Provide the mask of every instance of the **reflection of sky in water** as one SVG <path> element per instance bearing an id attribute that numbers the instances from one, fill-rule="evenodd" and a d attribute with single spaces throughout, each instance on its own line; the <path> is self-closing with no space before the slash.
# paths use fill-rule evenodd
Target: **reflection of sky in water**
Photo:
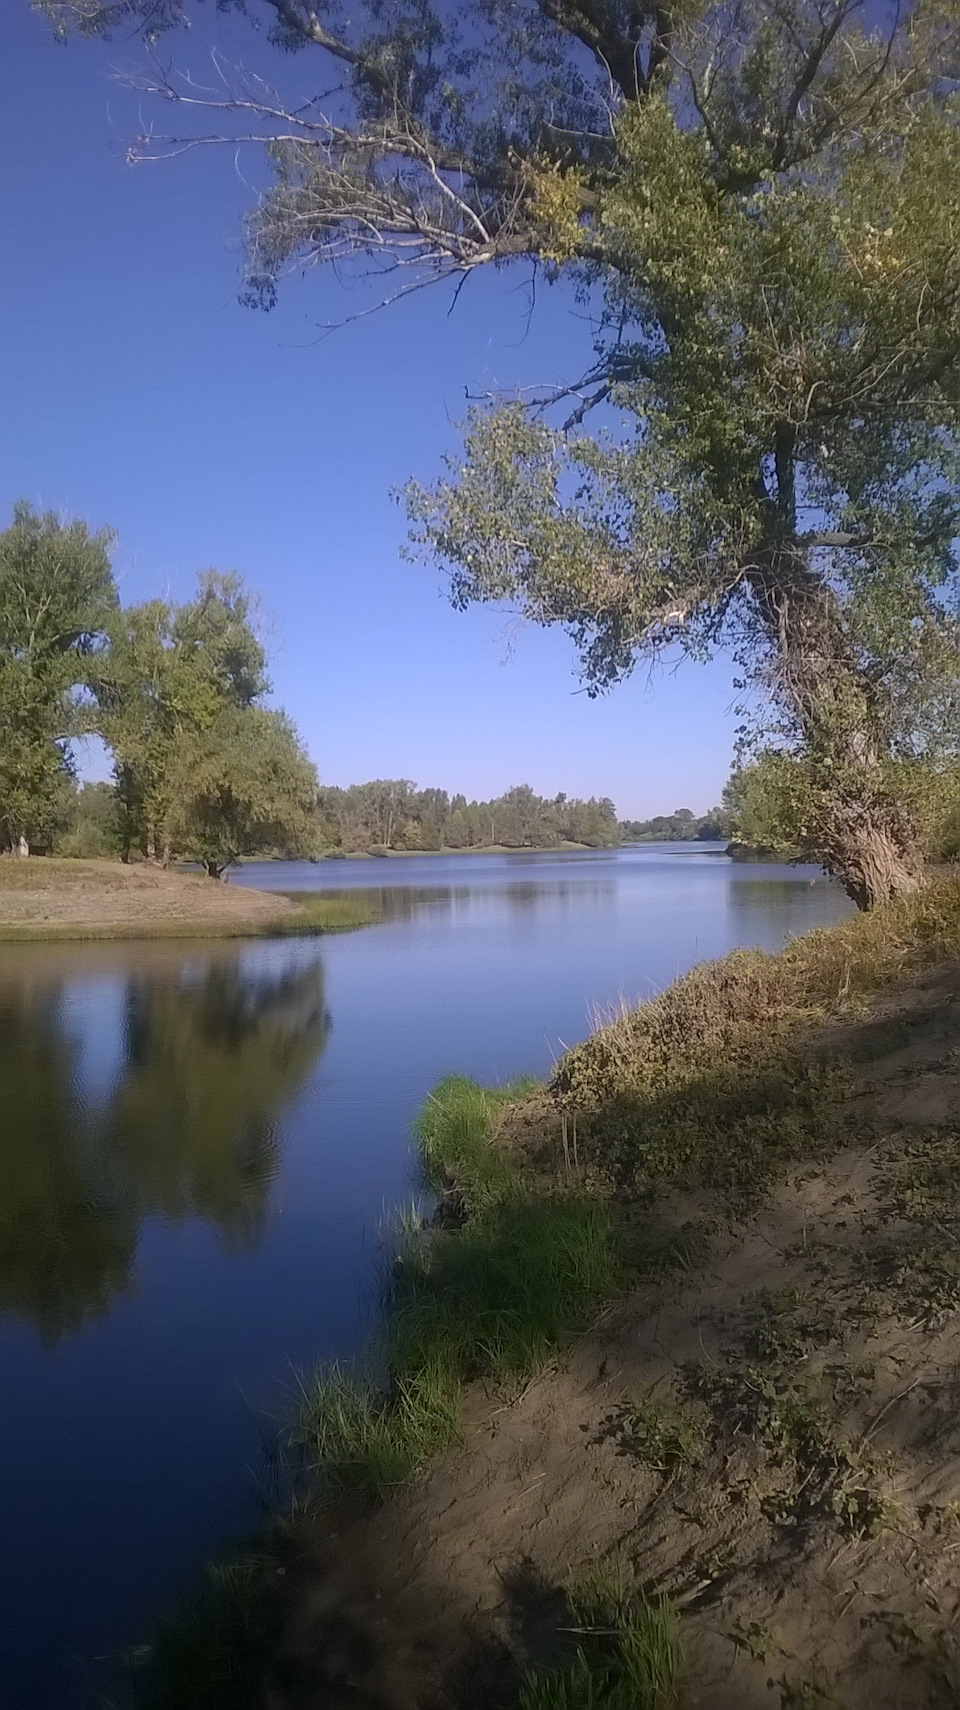
<path id="1" fill-rule="evenodd" d="M 699 849 L 648 848 L 571 856 L 421 858 L 246 868 L 232 881 L 311 890 L 365 890 L 382 910 L 383 923 L 356 934 L 256 942 L 5 946 L 0 962 L 0 1506 L 4 1519 L 0 1636 L 0 1705 L 33 1710 L 77 1710 L 84 1701 L 70 1657 L 103 1657 L 144 1636 L 151 1613 L 215 1542 L 254 1518 L 261 1439 L 254 1411 L 290 1412 L 297 1371 L 318 1358 L 345 1358 L 367 1334 L 375 1305 L 378 1241 L 385 1210 L 412 1196 L 409 1121 L 433 1083 L 451 1069 L 494 1083 L 520 1073 L 546 1074 L 560 1048 L 584 1036 L 594 1011 L 662 989 L 679 971 L 740 943 L 776 949 L 788 935 L 846 915 L 847 900 L 812 870 L 734 866 Z"/>
<path id="2" fill-rule="evenodd" d="M 58 1004 L 60 1023 L 64 1032 L 76 1045 L 73 1076 L 76 1097 L 84 1111 L 93 1111 L 104 1106 L 116 1088 L 122 1072 L 126 1054 L 123 1026 L 126 981 L 119 976 L 108 976 L 100 979 L 72 981 L 61 993 Z"/>

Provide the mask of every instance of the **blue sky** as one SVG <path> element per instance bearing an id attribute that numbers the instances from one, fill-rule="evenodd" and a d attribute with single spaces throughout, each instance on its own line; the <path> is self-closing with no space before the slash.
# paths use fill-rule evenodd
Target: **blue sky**
<path id="1" fill-rule="evenodd" d="M 133 43 L 56 45 L 26 0 L 5 0 L 0 10 L 0 207 L 6 262 L 0 273 L 0 520 L 17 497 L 117 530 L 115 565 L 125 603 L 162 593 L 185 598 L 200 567 L 234 568 L 262 595 L 276 701 L 290 712 L 327 783 L 395 775 L 484 797 L 524 780 L 543 793 L 609 794 L 626 816 L 707 806 L 718 798 L 730 764 L 734 724 L 729 661 L 636 676 L 598 702 L 578 690 L 575 653 L 565 635 L 515 627 L 494 609 L 453 612 L 436 569 L 401 560 L 406 519 L 389 494 L 410 475 L 429 480 L 455 441 L 467 391 L 571 379 L 589 356 L 589 330 L 565 289 L 541 288 L 530 316 L 526 269 L 471 279 L 448 316 L 449 295 L 427 292 L 324 339 L 318 328 L 349 313 L 363 297 L 317 271 L 287 282 L 278 310 L 266 316 L 239 305 L 240 219 L 252 200 L 244 163 L 216 151 L 129 168 L 123 147 L 150 111 L 114 74 L 139 62 Z M 221 32 L 228 58 L 250 47 L 236 23 Z"/>

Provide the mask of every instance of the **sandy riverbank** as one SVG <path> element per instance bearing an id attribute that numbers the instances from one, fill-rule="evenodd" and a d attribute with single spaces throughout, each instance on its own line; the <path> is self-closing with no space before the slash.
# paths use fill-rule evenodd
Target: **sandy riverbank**
<path id="1" fill-rule="evenodd" d="M 144 863 L 125 865 L 118 861 L 34 857 L 24 860 L 0 858 L 0 942 L 99 939 L 258 936 L 273 930 L 280 932 L 335 930 L 368 923 L 374 916 L 361 902 L 316 899 L 308 892 L 297 898 L 217 882 L 200 875 L 168 871 Z"/>
<path id="2" fill-rule="evenodd" d="M 682 1663 L 666 1688 L 641 1699 L 652 1710 L 943 1709 L 958 1702 L 956 1554 L 960 1544 L 960 1434 L 957 1427 L 960 1289 L 960 893 L 955 877 L 908 904 L 798 941 L 780 958 L 740 955 L 699 971 L 567 1056 L 549 1090 L 500 1111 L 488 1138 L 520 1162 L 523 1177 L 498 1181 L 478 1142 L 468 1158 L 461 1120 L 450 1153 L 477 1208 L 464 1228 L 433 1232 L 411 1287 L 400 1278 L 396 1335 L 400 1380 L 385 1417 L 402 1445 L 431 1349 L 460 1362 L 466 1387 L 441 1398 L 460 1413 L 450 1443 L 370 1510 L 369 1474 L 386 1466 L 377 1408 L 355 1418 L 314 1407 L 329 1443 L 340 1442 L 340 1494 L 284 1535 L 263 1593 L 276 1612 L 265 1658 L 269 1703 L 278 1710 L 330 1702 L 345 1665 L 356 1705 L 542 1710 L 629 1700 L 582 1695 L 610 1680 L 604 1649 L 630 1601 L 674 1610 Z M 506 1236 L 524 1206 L 602 1201 L 622 1223 L 635 1279 L 583 1336 L 504 1383 L 493 1376 L 532 1296 L 502 1299 L 477 1276 L 451 1307 L 458 1243 L 487 1241 L 508 1279 L 518 1273 Z M 584 1584 L 598 1585 L 599 1626 L 583 1622 Z M 562 1108 L 581 1110 L 578 1159 L 569 1123 L 560 1128 Z"/>

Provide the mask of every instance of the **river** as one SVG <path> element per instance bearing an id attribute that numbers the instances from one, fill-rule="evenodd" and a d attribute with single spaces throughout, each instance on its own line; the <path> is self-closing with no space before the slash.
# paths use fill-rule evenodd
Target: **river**
<path id="1" fill-rule="evenodd" d="M 292 1410 L 298 1373 L 318 1360 L 349 1357 L 368 1334 L 375 1309 L 379 1230 L 386 1215 L 415 1192 L 408 1126 L 419 1103 L 440 1076 L 453 1069 L 492 1083 L 548 1068 L 611 1004 L 650 997 L 695 962 L 742 944 L 778 948 L 787 937 L 847 915 L 848 901 L 813 868 L 735 865 L 708 846 L 686 844 L 579 853 L 457 856 L 246 866 L 231 882 L 280 889 L 364 890 L 376 896 L 383 922 L 360 932 L 315 940 L 0 945 L 0 1699 L 4 1710 L 88 1710 L 123 1677 L 122 1659 L 219 1544 L 255 1524 L 274 1487 L 273 1425 Z"/>

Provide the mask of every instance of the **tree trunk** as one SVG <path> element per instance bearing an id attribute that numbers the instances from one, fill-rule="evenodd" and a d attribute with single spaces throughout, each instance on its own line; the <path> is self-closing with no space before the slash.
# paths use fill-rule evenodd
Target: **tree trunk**
<path id="1" fill-rule="evenodd" d="M 832 800 L 824 823 L 822 859 L 828 871 L 839 879 L 860 910 L 868 910 L 902 896 L 915 893 L 924 883 L 924 862 L 910 818 L 900 804 L 875 792 L 849 796 Z"/>
<path id="2" fill-rule="evenodd" d="M 172 854 L 170 838 L 166 836 L 163 843 L 161 864 L 164 869 L 169 869 L 171 862 Z"/>
<path id="3" fill-rule="evenodd" d="M 773 548 L 749 572 L 770 653 L 767 685 L 772 697 L 791 713 L 811 769 L 811 850 L 863 911 L 916 891 L 923 884 L 924 866 L 916 827 L 906 806 L 891 796 L 882 763 L 889 755 L 882 714 L 848 633 L 843 610 L 832 589 L 811 570 L 797 547 Z"/>
<path id="4" fill-rule="evenodd" d="M 28 858 L 30 853 L 29 843 L 24 835 L 20 834 L 16 847 L 16 853 L 19 858 Z"/>

